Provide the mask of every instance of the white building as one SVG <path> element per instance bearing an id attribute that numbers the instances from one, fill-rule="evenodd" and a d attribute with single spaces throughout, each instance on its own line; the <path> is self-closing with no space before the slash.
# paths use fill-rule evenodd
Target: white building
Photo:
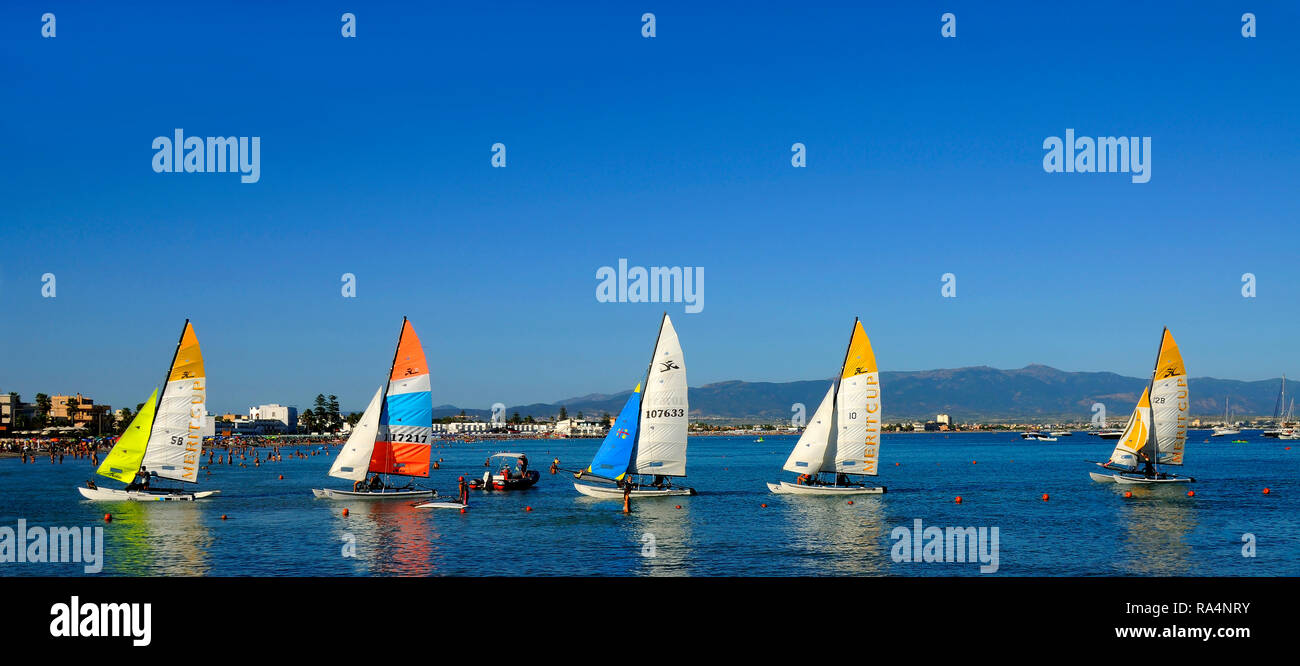
<path id="1" fill-rule="evenodd" d="M 935 421 L 940 424 L 952 426 L 951 421 L 949 415 L 945 414 L 937 414 Z"/>
<path id="2" fill-rule="evenodd" d="M 268 404 L 250 408 L 250 420 L 254 421 L 263 420 L 274 420 L 280 422 L 289 429 L 296 429 L 298 422 L 298 413 L 296 407 L 288 407 L 277 404 Z"/>

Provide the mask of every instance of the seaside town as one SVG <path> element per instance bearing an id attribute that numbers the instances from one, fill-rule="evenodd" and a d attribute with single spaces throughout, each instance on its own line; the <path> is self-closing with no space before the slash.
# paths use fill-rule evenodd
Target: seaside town
<path id="1" fill-rule="evenodd" d="M 24 402 L 17 392 L 0 393 L 0 455 L 40 454 L 47 456 L 78 452 L 87 454 L 110 448 L 142 405 L 114 409 L 83 394 L 59 395 L 37 394 L 32 402 Z M 201 433 L 204 441 L 219 448 L 242 447 L 271 442 L 294 443 L 341 443 L 350 433 L 362 413 L 340 411 L 336 396 L 317 395 L 313 408 L 305 409 L 273 403 L 249 407 L 248 413 L 207 413 Z M 605 411 L 594 417 L 578 412 L 571 416 L 563 405 L 552 417 L 539 419 L 517 413 L 494 421 L 465 413 L 435 418 L 431 429 L 435 440 L 537 439 L 600 438 L 605 436 L 617 418 Z M 938 414 L 931 420 L 882 423 L 882 432 L 1041 432 L 1064 436 L 1077 431 L 1106 435 L 1124 426 L 1122 420 L 1112 419 L 1102 428 L 1087 422 L 958 422 L 947 414 Z M 693 436 L 790 435 L 802 433 L 802 428 L 789 422 L 743 422 L 733 419 L 691 421 L 688 429 Z M 1201 419 L 1193 419 L 1192 428 L 1202 427 Z"/>

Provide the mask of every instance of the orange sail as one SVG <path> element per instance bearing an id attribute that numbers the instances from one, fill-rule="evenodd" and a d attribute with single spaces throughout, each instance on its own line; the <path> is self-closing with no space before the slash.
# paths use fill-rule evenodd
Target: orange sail
<path id="1" fill-rule="evenodd" d="M 425 477 L 429 476 L 432 432 L 432 410 L 430 377 L 424 352 L 419 339 L 409 321 L 404 321 L 385 396 L 377 437 L 371 456 L 369 472 Z"/>

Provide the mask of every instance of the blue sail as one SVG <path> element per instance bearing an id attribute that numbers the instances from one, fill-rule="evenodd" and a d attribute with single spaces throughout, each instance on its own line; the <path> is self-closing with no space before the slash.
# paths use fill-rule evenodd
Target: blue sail
<path id="1" fill-rule="evenodd" d="M 623 480 L 631 460 L 636 441 L 642 393 L 640 384 L 638 384 L 617 418 L 586 471 L 602 477 Z"/>

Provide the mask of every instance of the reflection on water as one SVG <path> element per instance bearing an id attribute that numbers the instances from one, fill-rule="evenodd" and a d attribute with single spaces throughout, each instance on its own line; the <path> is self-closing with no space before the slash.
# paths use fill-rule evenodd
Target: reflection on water
<path id="1" fill-rule="evenodd" d="M 435 510 L 415 509 L 408 501 L 372 501 L 338 503 L 339 509 L 347 508 L 350 516 L 342 518 L 340 510 L 333 510 L 334 518 L 332 526 L 342 555 L 344 546 L 351 544 L 349 562 L 358 575 L 376 574 L 383 575 L 414 576 L 437 575 L 441 534 L 432 518 Z"/>
<path id="2" fill-rule="evenodd" d="M 634 542 L 629 547 L 637 548 L 641 556 L 634 573 L 643 576 L 690 576 L 691 572 L 689 565 L 692 538 L 691 523 L 691 503 L 688 498 L 665 497 L 634 501 L 629 520 L 629 533 Z"/>
<path id="3" fill-rule="evenodd" d="M 1184 490 L 1164 487 L 1129 486 L 1133 495 L 1131 500 L 1120 505 L 1119 517 L 1127 532 L 1121 544 L 1122 560 L 1118 565 L 1126 572 L 1143 575 L 1175 576 L 1188 574 L 1192 549 L 1187 542 L 1188 535 L 1195 525 L 1191 504 L 1178 494 Z"/>
<path id="4" fill-rule="evenodd" d="M 179 576 L 203 576 L 209 573 L 209 551 L 212 541 L 211 533 L 203 523 L 202 509 L 194 502 L 121 502 L 114 505 L 114 529 L 105 529 L 105 570 L 117 574 Z"/>
<path id="5" fill-rule="evenodd" d="M 839 576 L 883 575 L 887 573 L 888 553 L 882 546 L 883 495 L 854 496 L 852 506 L 843 497 L 797 496 L 783 497 L 784 514 L 788 521 L 792 547 L 804 554 L 816 557 L 818 569 Z"/>

